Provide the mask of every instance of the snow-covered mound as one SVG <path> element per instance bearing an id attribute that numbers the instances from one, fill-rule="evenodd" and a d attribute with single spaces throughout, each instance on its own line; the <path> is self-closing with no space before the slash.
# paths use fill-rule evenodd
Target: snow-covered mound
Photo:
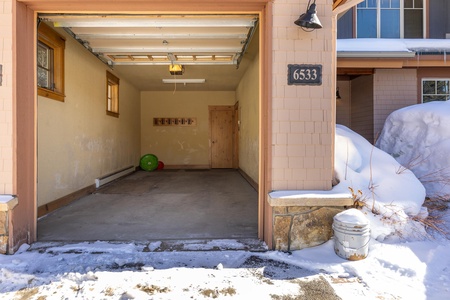
<path id="1" fill-rule="evenodd" d="M 402 167 L 393 157 L 370 144 L 366 139 L 344 126 L 336 125 L 335 159 L 335 168 L 336 176 L 339 181 L 338 187 L 353 190 L 354 198 L 363 204 L 362 210 L 371 222 L 371 237 L 381 241 L 388 236 L 401 236 L 406 238 L 415 233 L 423 234 L 423 228 L 410 219 L 425 212 L 422 206 L 425 199 L 425 188 L 412 172 Z"/>
<path id="2" fill-rule="evenodd" d="M 403 108 L 393 112 L 387 119 L 381 134 L 376 144 L 376 146 L 393 156 L 399 163 L 412 171 L 423 184 L 426 189 L 427 196 L 432 197 L 439 197 L 450 198 L 450 192 L 450 101 L 435 101 L 427 103 L 415 105 Z"/>

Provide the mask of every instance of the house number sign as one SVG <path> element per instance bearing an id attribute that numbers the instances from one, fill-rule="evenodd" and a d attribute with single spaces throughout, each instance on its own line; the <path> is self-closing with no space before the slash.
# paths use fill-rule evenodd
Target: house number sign
<path id="1" fill-rule="evenodd" d="M 322 85 L 322 65 L 298 64 L 288 64 L 288 85 Z"/>

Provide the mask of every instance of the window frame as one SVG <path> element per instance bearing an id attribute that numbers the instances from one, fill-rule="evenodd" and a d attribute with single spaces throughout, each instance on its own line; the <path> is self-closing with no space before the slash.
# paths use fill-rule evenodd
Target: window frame
<path id="1" fill-rule="evenodd" d="M 120 79 L 116 76 L 107 70 L 106 73 L 106 114 L 117 118 L 119 117 L 119 87 Z"/>
<path id="2" fill-rule="evenodd" d="M 438 77 L 425 77 L 421 79 L 421 103 L 426 103 L 434 101 L 445 101 L 449 99 L 450 99 L 450 78 L 448 77 L 436 78 Z M 423 91 L 424 85 L 424 81 L 436 81 L 434 82 L 441 81 L 447 81 L 448 83 L 449 89 L 446 94 L 437 94 L 439 93 L 431 94 L 424 94 L 424 89 Z M 440 100 L 433 100 L 425 102 L 424 101 L 424 97 L 425 95 L 429 96 L 433 96 L 433 95 L 437 96 L 442 95 L 444 96 L 445 95 L 447 96 L 446 99 Z"/>
<path id="3" fill-rule="evenodd" d="M 405 31 L 405 10 L 421 10 L 418 8 L 405 8 L 404 4 L 404 0 L 399 0 L 400 4 L 399 11 L 400 11 L 399 22 L 400 22 L 399 26 L 400 30 L 398 39 L 404 39 Z M 376 0 L 377 4 L 376 11 L 376 37 L 372 38 L 387 38 L 385 37 L 381 37 L 381 10 L 386 8 L 381 8 L 381 0 Z M 426 30 L 426 13 L 428 5 L 428 0 L 423 0 L 423 7 L 421 8 L 422 12 L 422 38 L 426 38 L 427 31 Z M 355 29 L 354 33 L 356 38 L 362 38 L 358 36 L 358 8 L 359 4 L 354 7 Z M 364 10 L 369 8 L 361 8 Z"/>
<path id="4" fill-rule="evenodd" d="M 52 29 L 51 27 L 44 23 L 40 23 L 38 30 L 38 41 L 43 44 L 47 47 L 52 50 L 53 54 L 52 62 L 51 63 L 53 68 L 49 71 L 52 73 L 53 83 L 53 89 L 46 88 L 38 86 L 38 95 L 55 100 L 63 102 L 65 101 L 65 94 L 64 71 L 65 58 L 64 54 L 65 50 L 65 38 Z M 38 66 L 36 60 L 36 77 L 37 75 L 37 70 Z"/>

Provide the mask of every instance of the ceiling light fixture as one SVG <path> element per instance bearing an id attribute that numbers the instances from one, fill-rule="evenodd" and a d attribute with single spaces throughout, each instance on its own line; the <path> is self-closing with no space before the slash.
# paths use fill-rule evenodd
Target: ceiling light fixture
<path id="1" fill-rule="evenodd" d="M 185 84 L 190 83 L 194 84 L 195 83 L 205 83 L 206 80 L 204 79 L 162 79 L 162 82 L 165 83 L 180 83 Z"/>
<path id="2" fill-rule="evenodd" d="M 303 28 L 307 28 L 312 30 L 306 30 L 308 31 L 312 31 L 316 29 L 319 29 L 323 27 L 318 17 L 317 18 L 316 3 L 315 5 L 316 0 L 314 0 L 313 4 L 310 5 L 311 0 L 309 0 L 308 5 L 307 12 L 300 15 L 300 16 L 294 23 L 299 26 L 304 30 Z"/>

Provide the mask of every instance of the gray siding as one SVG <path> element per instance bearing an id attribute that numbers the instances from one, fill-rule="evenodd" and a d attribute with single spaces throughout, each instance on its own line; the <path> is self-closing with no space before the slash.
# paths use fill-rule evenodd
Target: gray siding
<path id="1" fill-rule="evenodd" d="M 351 81 L 351 129 L 353 130 L 365 138 L 370 142 L 374 142 L 374 112 L 373 89 L 373 75 L 369 75 L 367 76 L 361 76 Z"/>
<path id="2" fill-rule="evenodd" d="M 350 9 L 342 16 L 338 19 L 337 24 L 337 38 L 340 39 L 344 39 L 353 38 L 353 9 Z"/>
<path id="3" fill-rule="evenodd" d="M 429 17 L 429 30 L 430 38 L 440 39 L 445 38 L 446 33 L 450 33 L 450 5 L 448 0 L 430 0 Z"/>

